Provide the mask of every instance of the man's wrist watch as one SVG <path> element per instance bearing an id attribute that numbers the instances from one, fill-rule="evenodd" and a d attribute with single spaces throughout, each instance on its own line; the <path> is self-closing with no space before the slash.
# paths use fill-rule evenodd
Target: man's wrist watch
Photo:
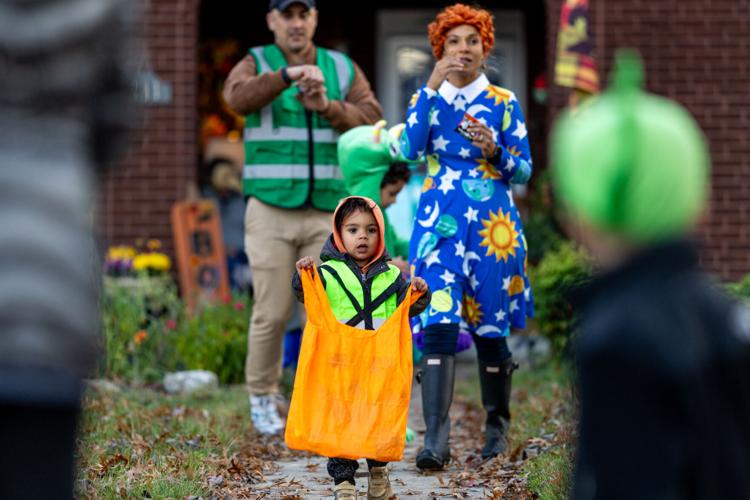
<path id="1" fill-rule="evenodd" d="M 288 73 L 287 67 L 282 67 L 281 70 L 281 74 L 282 78 L 286 84 L 287 86 L 291 84 L 292 80 Z"/>

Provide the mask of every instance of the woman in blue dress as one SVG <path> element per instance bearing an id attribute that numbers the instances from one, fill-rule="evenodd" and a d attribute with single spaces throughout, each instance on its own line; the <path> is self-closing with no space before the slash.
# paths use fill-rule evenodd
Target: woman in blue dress
<path id="1" fill-rule="evenodd" d="M 533 303 L 526 271 L 526 242 L 519 214 L 514 204 L 511 185 L 526 183 L 531 175 L 531 160 L 526 127 L 520 105 L 513 92 L 490 84 L 482 69 L 494 43 L 493 19 L 487 11 L 457 4 L 442 10 L 428 29 L 436 64 L 427 84 L 416 92 L 410 101 L 402 143 L 403 153 L 411 160 L 423 155 L 427 158 L 429 176 L 425 180 L 409 249 L 410 262 L 413 275 L 423 277 L 434 292 L 430 307 L 422 314 L 420 327 L 425 334 L 421 384 L 424 416 L 427 428 L 424 445 L 417 458 L 417 466 L 422 469 L 441 469 L 449 460 L 449 411 L 453 392 L 455 348 L 460 325 L 472 332 L 478 354 L 482 401 L 487 414 L 483 458 L 494 457 L 508 449 L 506 435 L 510 417 L 509 406 L 511 375 L 515 365 L 506 342 L 510 330 L 524 328 L 526 317 L 532 315 Z"/>

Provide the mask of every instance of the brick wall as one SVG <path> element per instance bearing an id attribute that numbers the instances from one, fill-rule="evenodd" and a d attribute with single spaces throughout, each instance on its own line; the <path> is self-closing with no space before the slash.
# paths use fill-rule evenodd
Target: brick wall
<path id="1" fill-rule="evenodd" d="M 144 106 L 142 119 L 128 158 L 103 180 L 100 190 L 99 215 L 99 226 L 104 245 L 119 244 L 132 244 L 136 238 L 156 238 L 164 241 L 167 252 L 172 253 L 170 217 L 171 206 L 176 200 L 184 198 L 196 175 L 197 135 L 196 73 L 197 69 L 197 24 L 198 0 L 151 0 L 146 2 L 144 17 L 144 35 L 152 70 L 162 80 L 172 86 L 172 102 L 166 105 Z"/>
<path id="2" fill-rule="evenodd" d="M 705 265 L 724 279 L 736 279 L 750 272 L 750 64 L 747 57 L 750 49 L 750 3 L 732 0 L 664 0 L 657 2 L 649 0 L 596 0 L 591 2 L 592 27 L 601 77 L 610 73 L 614 49 L 627 45 L 639 49 L 645 61 L 648 91 L 667 96 L 680 102 L 695 116 L 708 138 L 713 162 L 713 185 L 709 218 L 702 232 L 705 244 L 702 259 Z M 546 0 L 549 32 L 547 39 L 550 81 L 552 77 L 560 0 Z M 552 88 L 549 119 L 564 105 L 567 93 L 560 88 Z"/>

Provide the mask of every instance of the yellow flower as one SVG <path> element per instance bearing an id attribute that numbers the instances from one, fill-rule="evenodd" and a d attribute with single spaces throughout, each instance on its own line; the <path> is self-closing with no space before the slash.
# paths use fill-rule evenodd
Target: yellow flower
<path id="1" fill-rule="evenodd" d="M 167 271 L 171 268 L 171 261 L 168 256 L 162 253 L 152 252 L 147 253 L 139 254 L 133 260 L 133 268 L 136 270 L 144 270 Z"/>
<path id="2" fill-rule="evenodd" d="M 107 258 L 110 260 L 131 260 L 136 255 L 135 248 L 128 246 L 113 246 L 108 249 Z"/>
<path id="3" fill-rule="evenodd" d="M 160 249 L 162 245 L 160 241 L 157 239 L 149 239 L 147 243 L 147 247 L 151 250 L 156 250 Z"/>

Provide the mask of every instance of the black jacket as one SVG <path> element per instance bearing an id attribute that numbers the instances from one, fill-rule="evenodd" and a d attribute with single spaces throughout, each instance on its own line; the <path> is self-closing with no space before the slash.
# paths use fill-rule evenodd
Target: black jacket
<path id="1" fill-rule="evenodd" d="M 581 332 L 577 347 L 581 406 L 579 442 L 573 494 L 574 499 L 689 499 L 750 498 L 750 312 L 724 296 L 698 273 L 696 251 L 688 242 L 669 242 L 644 251 L 619 268 L 595 280 L 584 293 Z"/>
<path id="2" fill-rule="evenodd" d="M 347 253 L 341 252 L 335 246 L 333 240 L 333 235 L 330 235 L 323 247 L 321 251 L 320 258 L 324 263 L 329 260 L 335 260 L 344 261 L 351 270 L 358 276 L 362 276 L 362 272 L 359 267 Z M 373 280 L 376 276 L 388 270 L 388 262 L 391 258 L 385 249 L 382 256 L 369 267 L 360 282 L 364 290 L 365 294 L 370 294 Z M 429 305 L 431 294 L 429 290 L 409 308 L 409 315 L 414 316 L 419 314 Z M 301 280 L 297 271 L 295 270 L 292 281 L 292 286 L 296 296 L 300 302 L 304 303 L 304 296 L 302 288 Z M 410 284 L 400 276 L 397 280 L 398 285 L 397 296 L 397 303 L 400 304 L 404 300 Z M 325 289 L 325 281 L 318 267 L 318 273 L 321 277 L 322 283 Z"/>

